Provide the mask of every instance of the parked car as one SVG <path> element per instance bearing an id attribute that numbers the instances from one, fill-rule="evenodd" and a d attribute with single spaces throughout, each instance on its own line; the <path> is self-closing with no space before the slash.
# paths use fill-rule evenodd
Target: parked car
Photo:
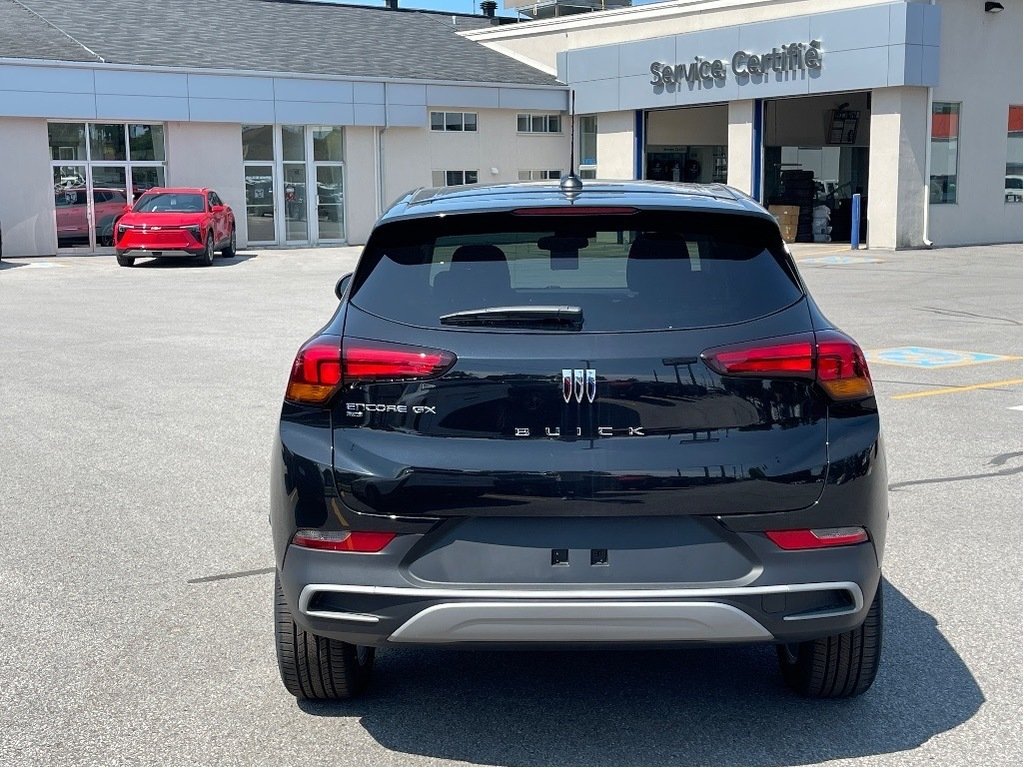
<path id="1" fill-rule="evenodd" d="M 172 256 L 197 258 L 202 265 L 211 266 L 217 251 L 227 258 L 234 257 L 236 250 L 236 226 L 233 212 L 214 191 L 206 188 L 157 188 L 147 190 L 116 222 L 114 244 L 119 265 L 131 267 L 139 256 L 167 257 Z"/>
<path id="2" fill-rule="evenodd" d="M 881 568 L 888 510 L 884 453 L 871 378 L 861 348 L 827 319 L 806 290 L 773 217 L 751 199 L 727 187 L 635 182 L 562 183 L 420 190 L 401 197 L 378 221 L 352 274 L 339 280 L 335 315 L 301 347 L 293 363 L 272 454 L 271 523 L 276 558 L 275 619 L 277 657 L 285 688 L 299 699 L 342 699 L 359 693 L 369 682 L 376 649 L 392 646 L 610 647 L 774 644 L 787 685 L 808 697 L 858 696 L 871 686 L 881 657 Z"/>
<path id="3" fill-rule="evenodd" d="M 58 243 L 60 247 L 89 244 L 89 230 L 87 186 L 56 186 L 54 190 Z M 94 188 L 92 192 L 95 223 L 96 241 L 98 245 L 107 246 L 113 245 L 113 222 L 122 215 L 128 202 L 125 189 L 112 188 Z"/>

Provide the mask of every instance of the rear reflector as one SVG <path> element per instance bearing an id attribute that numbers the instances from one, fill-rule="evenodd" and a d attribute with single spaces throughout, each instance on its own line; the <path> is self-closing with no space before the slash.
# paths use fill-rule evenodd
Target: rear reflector
<path id="1" fill-rule="evenodd" d="M 767 537 L 783 550 L 802 550 L 834 547 L 861 543 L 869 540 L 866 531 L 859 527 L 842 527 L 838 528 L 784 530 L 780 531 L 765 531 Z"/>
<path id="2" fill-rule="evenodd" d="M 700 355 L 707 365 L 720 374 L 734 376 L 791 377 L 815 379 L 834 400 L 862 399 L 874 393 L 866 361 L 860 348 L 852 339 L 836 331 L 821 331 L 816 334 L 803 334 L 708 350 Z"/>
<path id="3" fill-rule="evenodd" d="M 456 357 L 451 352 L 357 339 L 346 339 L 343 343 L 337 336 L 319 336 L 304 344 L 295 358 L 285 396 L 286 401 L 294 403 L 324 405 L 342 385 L 360 381 L 395 381 L 428 378 L 440 375 L 454 364 Z"/>
<path id="4" fill-rule="evenodd" d="M 372 553 L 381 552 L 398 534 L 387 532 L 331 531 L 310 530 L 298 530 L 292 540 L 293 544 L 310 549 L 366 553 Z"/>

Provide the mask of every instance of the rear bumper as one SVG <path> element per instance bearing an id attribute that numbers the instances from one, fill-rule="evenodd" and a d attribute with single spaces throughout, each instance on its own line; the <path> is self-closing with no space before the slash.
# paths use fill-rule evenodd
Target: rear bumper
<path id="1" fill-rule="evenodd" d="M 362 645 L 467 645 L 518 646 L 630 644 L 699 645 L 760 642 L 794 642 L 846 631 L 861 624 L 881 578 L 872 546 L 864 544 L 821 553 L 779 553 L 791 562 L 776 574 L 782 583 L 774 583 L 770 562 L 746 585 L 589 584 L 468 586 L 412 583 L 388 551 L 377 555 L 319 552 L 290 546 L 279 576 L 295 620 L 308 632 Z M 801 575 L 807 581 L 790 582 L 794 556 L 803 560 Z"/>

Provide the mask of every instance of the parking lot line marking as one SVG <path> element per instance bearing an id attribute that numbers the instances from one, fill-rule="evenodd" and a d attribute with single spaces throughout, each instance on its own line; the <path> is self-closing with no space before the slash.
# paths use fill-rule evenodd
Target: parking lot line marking
<path id="1" fill-rule="evenodd" d="M 897 400 L 956 393 L 980 389 L 998 387 L 1024 383 L 1024 379 L 1010 379 L 963 386 L 947 387 L 902 394 L 893 396 L 892 399 Z"/>

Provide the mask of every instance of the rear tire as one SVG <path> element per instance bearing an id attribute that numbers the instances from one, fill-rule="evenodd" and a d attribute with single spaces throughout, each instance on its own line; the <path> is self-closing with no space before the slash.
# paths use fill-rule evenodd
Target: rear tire
<path id="1" fill-rule="evenodd" d="M 118 265 L 122 267 L 130 267 L 134 266 L 135 258 L 133 257 L 117 254 L 116 257 Z"/>
<path id="2" fill-rule="evenodd" d="M 236 254 L 236 229 L 232 227 L 229 238 L 228 245 L 222 249 L 221 254 L 223 258 L 233 258 Z"/>
<path id="3" fill-rule="evenodd" d="M 306 632 L 295 624 L 284 596 L 279 577 L 275 575 L 275 637 L 279 670 L 284 687 L 299 700 L 342 700 L 356 696 L 366 689 L 371 677 L 375 651 L 372 647 L 358 646 Z"/>
<path id="4" fill-rule="evenodd" d="M 882 647 L 882 621 L 883 609 L 882 584 L 879 583 L 876 594 L 863 624 L 854 630 L 805 642 L 778 646 L 777 650 L 781 670 L 787 685 L 801 695 L 810 698 L 847 698 L 860 695 L 870 688 L 878 670 Z"/>

